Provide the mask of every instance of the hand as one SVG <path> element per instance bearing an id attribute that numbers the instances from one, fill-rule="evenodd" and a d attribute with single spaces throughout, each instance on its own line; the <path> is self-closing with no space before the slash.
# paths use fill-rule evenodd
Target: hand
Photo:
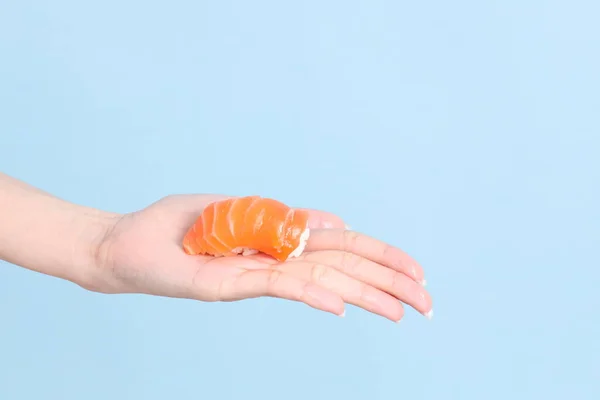
<path id="1" fill-rule="evenodd" d="M 100 245 L 98 257 L 103 279 L 92 290 L 105 293 L 142 293 L 161 296 L 195 299 L 202 301 L 233 301 L 264 296 L 268 296 L 302 302 L 317 309 L 339 315 L 344 315 L 344 304 L 349 303 L 397 322 L 404 316 L 403 303 L 408 304 L 424 315 L 431 316 L 431 298 L 423 287 L 423 270 L 414 260 L 400 250 L 377 240 L 344 228 L 344 223 L 339 217 L 322 211 L 310 210 L 311 235 L 304 254 L 297 258 L 281 263 L 265 255 L 230 257 L 191 256 L 184 253 L 181 243 L 184 235 L 207 204 L 227 197 L 218 195 L 177 195 L 164 198 L 140 211 L 124 215 L 118 218 Z"/>

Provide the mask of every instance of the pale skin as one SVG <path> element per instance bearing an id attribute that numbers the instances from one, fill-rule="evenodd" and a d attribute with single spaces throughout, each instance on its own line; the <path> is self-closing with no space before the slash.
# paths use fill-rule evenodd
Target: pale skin
<path id="1" fill-rule="evenodd" d="M 309 210 L 311 234 L 306 250 L 300 257 L 282 263 L 264 255 L 228 257 L 193 256 L 185 254 L 181 245 L 184 234 L 207 204 L 227 196 L 196 194 L 168 196 L 135 213 L 119 214 L 73 204 L 0 172 L 0 258 L 15 265 L 72 282 L 90 291 L 109 294 L 136 293 L 209 302 L 222 301 L 236 301 L 259 297 L 271 297 L 302 302 L 316 309 L 341 316 L 345 315 L 345 304 L 351 304 L 395 322 L 402 320 L 405 304 L 430 318 L 432 314 L 432 300 L 424 285 L 425 281 L 423 268 L 402 250 L 373 238 L 345 228 L 344 220 L 325 211 Z"/>

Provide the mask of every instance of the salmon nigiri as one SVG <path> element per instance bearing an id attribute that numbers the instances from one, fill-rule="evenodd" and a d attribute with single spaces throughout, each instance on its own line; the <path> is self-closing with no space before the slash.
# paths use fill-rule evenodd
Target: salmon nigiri
<path id="1" fill-rule="evenodd" d="M 308 211 L 292 208 L 276 200 L 257 196 L 247 196 L 216 201 L 208 205 L 187 232 L 183 240 L 183 248 L 186 253 L 192 255 L 229 256 L 240 255 L 252 255 L 261 252 L 281 261 L 300 256 L 304 250 L 309 236 L 308 219 Z"/>

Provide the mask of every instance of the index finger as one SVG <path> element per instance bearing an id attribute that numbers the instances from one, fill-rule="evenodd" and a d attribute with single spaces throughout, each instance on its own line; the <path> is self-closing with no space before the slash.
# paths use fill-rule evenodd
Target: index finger
<path id="1" fill-rule="evenodd" d="M 337 250 L 352 253 L 402 273 L 424 286 L 425 285 L 424 272 L 423 268 L 411 257 L 400 249 L 376 239 L 354 231 L 338 229 L 317 229 L 312 230 L 305 251 Z"/>

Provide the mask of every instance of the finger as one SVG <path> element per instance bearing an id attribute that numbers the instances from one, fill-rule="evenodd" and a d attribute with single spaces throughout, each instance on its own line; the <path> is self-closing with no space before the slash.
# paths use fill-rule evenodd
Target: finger
<path id="1" fill-rule="evenodd" d="M 343 219 L 336 215 L 325 211 L 309 209 L 301 209 L 309 212 L 309 229 L 349 229 L 343 220 Z"/>
<path id="2" fill-rule="evenodd" d="M 265 269 L 244 272 L 237 276 L 230 284 L 224 283 L 221 288 L 220 297 L 225 299 L 236 300 L 266 296 L 302 302 L 316 309 L 342 316 L 344 315 L 344 303 L 342 298 L 338 295 L 326 289 L 312 283 L 274 269 Z"/>
<path id="3" fill-rule="evenodd" d="M 170 196 L 165 200 L 177 202 L 181 205 L 182 210 L 190 214 L 191 220 L 194 220 L 204 209 L 210 203 L 236 197 L 237 196 L 222 194 L 179 194 Z M 309 228 L 312 229 L 350 229 L 340 217 L 332 213 L 324 211 L 305 208 L 298 208 L 309 212 Z"/>
<path id="4" fill-rule="evenodd" d="M 177 201 L 183 204 L 187 211 L 196 213 L 200 213 L 207 205 L 215 201 L 225 200 L 229 198 L 238 197 L 224 194 L 213 194 L 209 195 L 203 194 L 180 194 L 178 195 L 169 196 L 175 201 Z M 309 212 L 309 229 L 347 229 L 349 228 L 340 217 L 332 213 L 324 211 L 305 208 L 298 208 Z"/>
<path id="5" fill-rule="evenodd" d="M 279 267 L 280 270 L 301 280 L 311 282 L 316 286 L 324 288 L 339 295 L 345 302 L 356 306 L 389 319 L 397 323 L 404 316 L 404 311 L 400 302 L 391 295 L 342 273 L 331 266 L 317 262 L 297 261 L 282 263 Z"/>
<path id="6" fill-rule="evenodd" d="M 424 273 L 423 268 L 411 257 L 400 249 L 368 236 L 351 230 L 329 229 L 312 230 L 307 244 L 306 251 L 339 250 L 357 255 L 402 273 L 414 280 L 422 285 L 425 285 Z"/>
<path id="7" fill-rule="evenodd" d="M 412 307 L 423 315 L 429 316 L 432 308 L 432 300 L 428 292 L 419 284 L 404 274 L 383 266 L 372 261 L 352 253 L 337 251 L 327 250 L 307 253 L 301 257 L 305 260 L 312 263 L 321 263 L 329 265 L 348 276 L 388 293 L 392 295 L 402 302 Z"/>

